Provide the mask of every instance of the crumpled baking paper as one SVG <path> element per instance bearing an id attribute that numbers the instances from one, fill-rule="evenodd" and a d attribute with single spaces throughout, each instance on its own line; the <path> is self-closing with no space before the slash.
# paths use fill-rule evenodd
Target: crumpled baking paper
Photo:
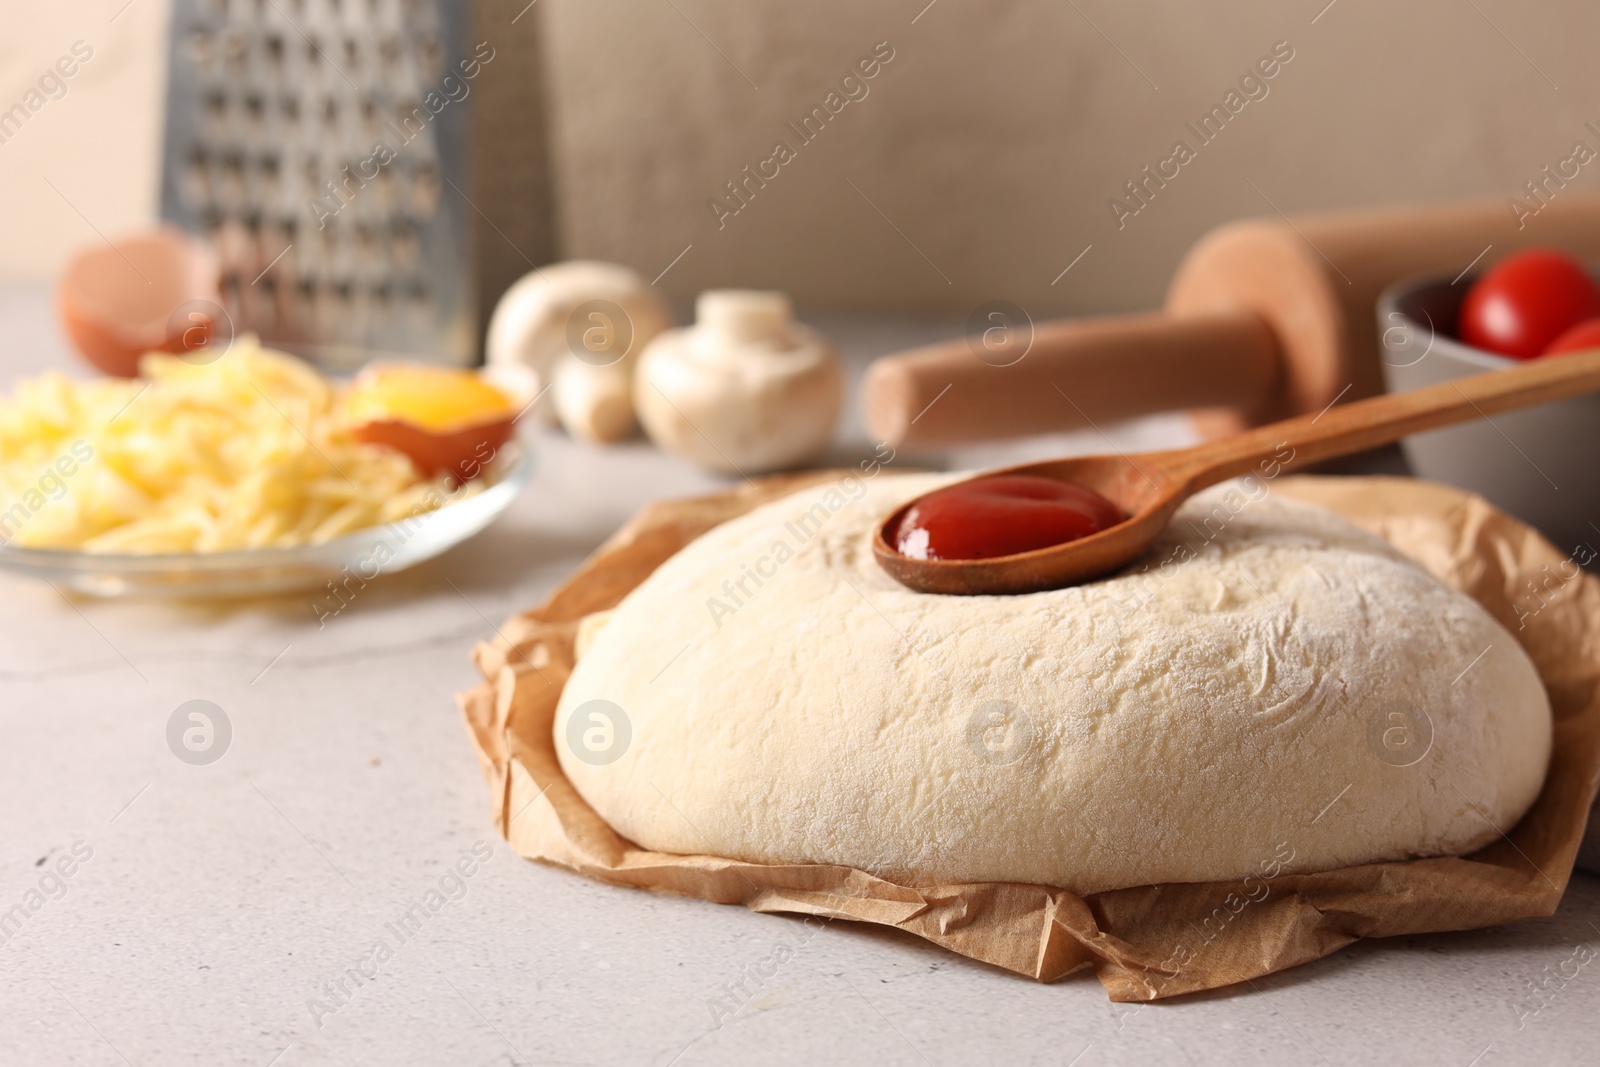
<path id="1" fill-rule="evenodd" d="M 1045 982 L 1090 966 L 1115 1002 L 1150 1000 L 1237 983 L 1320 958 L 1357 939 L 1481 927 L 1554 913 L 1568 880 L 1600 779 L 1600 579 L 1577 572 L 1571 560 L 1523 524 L 1458 489 L 1401 478 L 1283 478 L 1271 491 L 1322 505 L 1379 534 L 1444 582 L 1477 599 L 1515 636 L 1536 664 L 1555 714 L 1553 754 L 1545 785 L 1530 812 L 1492 844 L 1469 856 L 1377 863 L 1305 875 L 1272 874 L 1233 883 L 1162 884 L 1080 896 L 1059 888 L 1010 882 L 906 887 L 853 868 L 809 863 L 766 865 L 704 855 L 679 855 L 647 851 L 620 837 L 581 798 L 559 768 L 552 735 L 553 710 L 574 661 L 574 636 L 583 615 L 613 607 L 664 560 L 713 526 L 837 472 L 769 478 L 716 496 L 652 505 L 619 531 L 541 606 L 510 619 L 495 642 L 474 649 L 484 681 L 459 700 L 491 790 L 496 824 L 516 852 L 608 882 L 747 906 L 755 911 L 795 913 L 894 926 L 969 957 Z"/>

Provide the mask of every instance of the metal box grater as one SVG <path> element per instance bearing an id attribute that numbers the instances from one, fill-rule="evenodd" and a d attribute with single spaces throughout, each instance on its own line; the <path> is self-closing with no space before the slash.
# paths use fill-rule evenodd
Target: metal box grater
<path id="1" fill-rule="evenodd" d="M 536 18 L 494 1 L 469 8 L 465 0 L 173 0 L 161 199 L 163 218 L 214 243 L 222 263 L 221 298 L 235 328 L 337 371 L 382 355 L 474 364 L 491 303 L 520 273 L 552 258 L 549 194 L 538 77 Z"/>

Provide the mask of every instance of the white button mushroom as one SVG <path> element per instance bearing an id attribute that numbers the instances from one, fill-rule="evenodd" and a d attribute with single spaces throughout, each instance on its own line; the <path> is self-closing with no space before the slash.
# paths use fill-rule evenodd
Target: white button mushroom
<path id="1" fill-rule="evenodd" d="M 639 353 L 656 336 L 673 325 L 672 313 L 657 291 L 632 270 L 618 265 L 587 261 L 573 261 L 550 265 L 525 275 L 502 296 L 491 319 L 486 340 L 486 362 L 491 366 L 515 364 L 531 367 L 556 393 L 554 404 L 538 406 L 548 418 L 553 408 L 571 434 L 588 440 L 609 441 L 628 436 L 634 429 L 631 398 L 632 372 Z M 576 363 L 581 369 L 560 372 L 563 365 Z M 628 401 L 619 408 L 618 395 Z"/>
<path id="2" fill-rule="evenodd" d="M 781 292 L 727 290 L 703 292 L 697 302 L 697 325 L 657 336 L 640 357 L 633 394 L 639 418 L 654 443 L 714 470 L 747 474 L 791 467 L 813 457 L 828 444 L 842 403 L 843 377 L 836 352 L 826 337 L 793 321 L 789 298 Z"/>

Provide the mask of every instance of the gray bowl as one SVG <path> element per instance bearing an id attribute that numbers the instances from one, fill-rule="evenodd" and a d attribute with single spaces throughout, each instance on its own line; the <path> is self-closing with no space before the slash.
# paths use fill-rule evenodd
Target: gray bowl
<path id="1" fill-rule="evenodd" d="M 1571 555 L 1585 545 L 1600 546 L 1600 396 L 1593 395 L 1497 415 L 1489 419 L 1413 436 L 1402 442 L 1406 458 L 1418 476 L 1472 490 L 1507 512 L 1536 527 L 1559 548 Z M 1459 306 L 1472 282 L 1468 277 L 1453 283 L 1438 279 L 1400 283 L 1387 289 L 1379 299 L 1378 318 L 1385 383 L 1390 392 L 1411 390 L 1465 376 L 1512 367 L 1521 362 L 1468 346 L 1454 337 Z M 1579 560 L 1593 557 L 1594 547 L 1580 551 Z"/>

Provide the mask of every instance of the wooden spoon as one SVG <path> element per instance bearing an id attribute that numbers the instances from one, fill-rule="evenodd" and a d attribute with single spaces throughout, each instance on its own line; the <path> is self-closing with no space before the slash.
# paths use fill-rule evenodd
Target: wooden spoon
<path id="1" fill-rule="evenodd" d="M 1024 593 L 1075 584 L 1116 571 L 1138 558 L 1162 531 L 1179 505 L 1192 495 L 1224 480 L 1251 473 L 1267 479 L 1298 467 L 1392 443 L 1408 435 L 1509 410 L 1572 397 L 1600 389 L 1600 351 L 1596 350 L 1535 360 L 1512 368 L 1453 380 L 1409 392 L 1374 397 L 1256 428 L 1239 435 L 1185 449 L 1131 455 L 1098 455 L 1027 464 L 974 476 L 1029 475 L 1074 483 L 1099 492 L 1130 517 L 1119 524 L 1083 538 L 1022 553 L 984 559 L 918 560 L 899 553 L 888 539 L 914 500 L 886 516 L 874 533 L 873 552 L 884 570 L 902 584 L 922 592 L 963 595 Z"/>

